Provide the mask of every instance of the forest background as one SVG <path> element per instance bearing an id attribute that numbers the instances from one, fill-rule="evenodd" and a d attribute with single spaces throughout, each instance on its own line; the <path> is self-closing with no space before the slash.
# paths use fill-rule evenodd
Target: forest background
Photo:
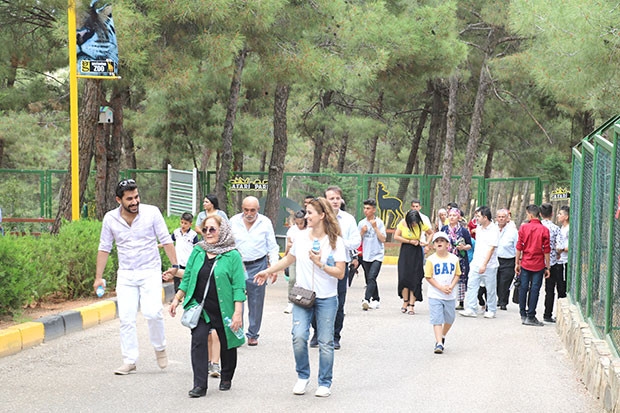
<path id="1" fill-rule="evenodd" d="M 224 210 L 227 206 L 226 185 L 231 171 L 269 171 L 268 215 L 275 214 L 283 171 L 462 175 L 457 202 L 469 201 L 471 175 L 490 177 L 535 176 L 554 181 L 569 178 L 571 148 L 597 124 L 615 114 L 618 97 L 618 3 L 591 0 L 437 1 L 227 0 L 197 1 L 116 0 L 112 3 L 119 45 L 121 81 L 80 80 L 80 190 L 83 197 L 90 169 L 94 170 L 98 217 L 116 205 L 112 195 L 120 169 L 165 169 L 168 163 L 179 169 L 217 170 L 216 192 Z M 0 0 L 0 169 L 68 169 L 70 148 L 66 0 Z M 58 216 L 70 218 L 70 183 L 64 183 Z M 100 105 L 114 109 L 113 125 L 97 124 Z M 89 3 L 78 2 L 83 13 Z"/>
<path id="2" fill-rule="evenodd" d="M 80 197 L 92 190 L 98 218 L 116 205 L 112 192 L 122 169 L 165 169 L 168 163 L 177 168 L 217 171 L 216 191 L 222 209 L 228 209 L 226 186 L 232 171 L 269 171 L 266 215 L 275 216 L 284 172 L 374 173 L 460 175 L 457 202 L 469 202 L 472 175 L 491 177 L 535 176 L 559 182 L 569 178 L 571 149 L 598 124 L 617 113 L 619 72 L 619 5 L 615 2 L 587 0 L 546 1 L 434 0 L 209 0 L 116 0 L 112 3 L 119 46 L 121 81 L 80 79 Z M 70 143 L 66 0 L 0 0 L 0 169 L 69 169 Z M 0 243 L 0 261 L 13 263 L 2 267 L 1 313 L 10 313 L 24 303 L 54 292 L 70 297 L 87 294 L 92 283 L 95 222 L 60 231 L 60 240 L 81 242 L 58 259 L 58 239 L 45 247 L 30 240 Z M 69 179 L 61 190 L 55 232 L 64 218 L 71 218 Z M 114 112 L 114 124 L 98 124 L 99 107 L 110 106 Z M 19 181 L 0 197 L 19 207 Z M 95 171 L 95 188 L 86 188 L 91 169 Z M 33 281 L 23 274 L 46 274 Z M 77 1 L 83 13 L 89 2 Z M 443 204 L 453 200 L 443 192 Z M 17 212 L 4 207 L 5 216 Z"/>

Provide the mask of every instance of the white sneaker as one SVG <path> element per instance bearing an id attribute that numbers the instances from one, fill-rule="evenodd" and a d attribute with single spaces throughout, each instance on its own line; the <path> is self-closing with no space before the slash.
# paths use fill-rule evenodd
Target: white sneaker
<path id="1" fill-rule="evenodd" d="M 373 301 L 375 300 L 371 301 L 369 305 L 371 309 L 373 309 L 375 310 L 380 308 L 380 302 L 378 301 Z"/>
<path id="2" fill-rule="evenodd" d="M 136 371 L 136 365 L 134 364 L 124 364 L 117 368 L 114 372 L 114 374 L 119 375 L 127 375 L 131 373 L 135 373 Z"/>
<path id="3" fill-rule="evenodd" d="M 331 394 L 330 388 L 325 386 L 319 386 L 316 391 L 315 394 L 316 397 L 329 397 Z"/>
<path id="4" fill-rule="evenodd" d="M 494 312 L 486 311 L 484 314 L 484 318 L 489 318 L 487 319 L 495 318 L 495 314 Z"/>
<path id="5" fill-rule="evenodd" d="M 155 351 L 156 358 L 158 366 L 159 366 L 161 370 L 166 368 L 168 364 L 168 360 L 165 348 L 164 350 L 159 351 Z"/>
<path id="6" fill-rule="evenodd" d="M 362 308 L 365 312 L 366 311 L 370 308 L 369 303 L 368 301 L 364 299 L 362 302 Z"/>
<path id="7" fill-rule="evenodd" d="M 286 309 L 285 307 L 284 313 L 289 314 L 291 314 L 293 309 L 293 305 L 292 303 L 288 303 Z"/>
<path id="8" fill-rule="evenodd" d="M 460 311 L 459 312 L 460 315 L 466 317 L 477 317 L 477 314 L 473 311 L 471 309 L 467 308 L 467 309 Z"/>
<path id="9" fill-rule="evenodd" d="M 293 389 L 293 393 L 297 395 L 301 395 L 305 394 L 309 381 L 309 379 L 298 379 Z"/>

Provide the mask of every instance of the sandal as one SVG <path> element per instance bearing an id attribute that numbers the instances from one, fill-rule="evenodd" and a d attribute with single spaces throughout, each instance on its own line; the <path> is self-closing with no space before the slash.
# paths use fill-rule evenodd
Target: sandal
<path id="1" fill-rule="evenodd" d="M 414 305 L 409 305 L 406 307 L 410 308 L 408 307 L 412 308 L 406 313 L 409 315 L 414 315 L 415 313 L 414 309 Z"/>
<path id="2" fill-rule="evenodd" d="M 406 306 L 401 307 L 401 313 L 403 313 L 403 314 L 407 312 L 407 309 L 408 305 L 404 305 Z M 404 304 L 409 302 L 409 300 L 403 300 L 403 302 Z"/>

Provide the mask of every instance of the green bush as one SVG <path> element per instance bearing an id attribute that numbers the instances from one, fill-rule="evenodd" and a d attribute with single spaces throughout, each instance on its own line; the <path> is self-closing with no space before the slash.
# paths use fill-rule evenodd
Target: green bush
<path id="1" fill-rule="evenodd" d="M 76 222 L 63 222 L 58 235 L 43 234 L 39 237 L 29 236 L 0 236 L 0 315 L 19 315 L 24 306 L 38 302 L 52 295 L 61 298 L 72 299 L 94 295 L 92 287 L 95 277 L 96 263 L 101 227 L 101 221 L 84 219 Z M 104 273 L 109 292 L 115 289 L 118 264 L 116 246 L 110 254 Z M 166 217 L 166 223 L 171 233 L 179 225 L 179 217 Z M 164 251 L 160 249 L 163 267 L 168 268 L 169 262 Z"/>

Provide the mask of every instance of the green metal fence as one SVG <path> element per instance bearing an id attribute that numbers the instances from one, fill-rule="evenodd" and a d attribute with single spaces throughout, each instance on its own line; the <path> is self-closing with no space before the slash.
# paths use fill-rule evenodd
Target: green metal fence
<path id="1" fill-rule="evenodd" d="M 571 218 L 569 258 L 569 297 L 579 308 L 584 318 L 591 324 L 592 328 L 600 337 L 608 340 L 616 352 L 620 351 L 620 247 L 620 174 L 618 170 L 620 166 L 620 115 L 611 119 L 585 138 L 581 142 L 573 151 L 573 164 L 571 194 Z"/>

